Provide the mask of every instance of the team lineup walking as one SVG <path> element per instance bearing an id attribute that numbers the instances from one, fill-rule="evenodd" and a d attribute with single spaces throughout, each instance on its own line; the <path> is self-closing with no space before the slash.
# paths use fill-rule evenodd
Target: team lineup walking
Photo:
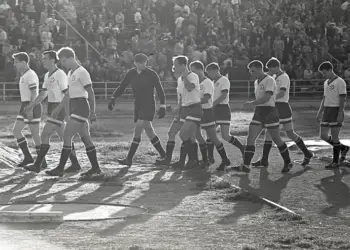
<path id="1" fill-rule="evenodd" d="M 215 163 L 214 146 L 222 160 L 216 171 L 231 170 L 249 173 L 252 167 L 268 167 L 270 150 L 275 142 L 283 160 L 282 173 L 287 173 L 292 169 L 293 164 L 287 145 L 280 137 L 280 124 L 284 127 L 287 136 L 297 145 L 305 156 L 299 165 L 308 166 L 314 156 L 308 149 L 303 140 L 294 130 L 291 107 L 289 103 L 290 78 L 281 68 L 280 60 L 272 57 L 265 65 L 260 61 L 254 60 L 247 66 L 255 82 L 255 100 L 247 102 L 242 106 L 247 109 L 255 109 L 250 125 L 246 142 L 242 142 L 230 134 L 231 115 L 230 100 L 230 82 L 227 77 L 220 74 L 220 66 L 216 63 L 211 63 L 205 66 L 201 61 L 194 61 L 190 63 L 187 57 L 181 55 L 173 58 L 173 72 L 177 79 L 177 96 L 178 110 L 168 131 L 168 139 L 164 150 L 161 140 L 156 133 L 152 123 L 156 114 L 160 120 L 166 116 L 166 100 L 165 93 L 157 73 L 147 66 L 148 57 L 141 53 L 134 56 L 134 68 L 128 71 L 121 83 L 113 93 L 108 104 L 108 109 L 112 111 L 117 104 L 117 98 L 123 94 L 128 86 L 132 87 L 134 98 L 134 130 L 132 142 L 126 158 L 117 160 L 120 165 L 132 166 L 134 157 L 140 144 L 143 130 L 160 156 L 154 165 L 163 166 L 170 166 L 176 169 L 206 168 Z M 79 163 L 73 141 L 74 136 L 79 135 L 86 148 L 86 152 L 92 167 L 80 175 L 89 176 L 101 173 L 95 146 L 90 134 L 90 123 L 96 122 L 95 97 L 89 73 L 76 59 L 74 50 L 66 46 L 58 51 L 51 50 L 43 52 L 42 61 L 47 71 L 40 94 L 38 76 L 29 66 L 29 56 L 24 51 L 13 55 L 15 67 L 20 75 L 19 84 L 21 99 L 21 106 L 13 130 L 18 145 L 24 156 L 23 161 L 17 166 L 39 174 L 44 169 L 51 167 L 45 173 L 50 176 L 62 177 L 66 173 L 78 173 L 82 168 Z M 340 143 L 339 133 L 343 124 L 346 99 L 346 82 L 334 73 L 331 62 L 323 62 L 318 69 L 326 79 L 324 83 L 324 95 L 316 119 L 320 124 L 320 138 L 333 146 L 333 161 L 325 168 L 330 169 L 338 168 L 340 163 L 345 161 L 349 147 Z M 50 137 L 56 133 L 63 143 L 60 160 L 57 167 L 48 166 L 45 158 L 50 151 Z M 28 124 L 38 156 L 34 161 L 22 131 Z M 264 129 L 265 135 L 262 156 L 255 162 L 251 162 L 256 151 L 255 142 Z M 39 129 L 42 113 L 42 102 L 48 98 L 47 113 L 48 117 L 41 134 Z M 172 163 L 176 137 L 178 133 L 182 142 L 178 161 Z M 226 151 L 235 149 L 234 158 L 243 164 L 232 167 Z M 158 111 L 156 111 L 155 90 L 160 102 Z M 222 140 L 219 139 L 216 130 L 220 125 Z M 57 66 L 58 62 L 68 71 L 68 75 Z M 223 144 L 223 140 L 236 147 L 231 149 Z M 72 166 L 64 168 L 69 158 Z M 202 157 L 200 161 L 198 155 L 199 150 Z M 205 130 L 206 138 L 201 133 Z M 264 71 L 265 66 L 269 72 Z"/>

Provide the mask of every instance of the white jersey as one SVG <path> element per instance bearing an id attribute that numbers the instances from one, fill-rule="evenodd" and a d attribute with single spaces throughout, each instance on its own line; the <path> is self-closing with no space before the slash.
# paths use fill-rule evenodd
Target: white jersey
<path id="1" fill-rule="evenodd" d="M 284 72 L 281 73 L 276 75 L 275 80 L 276 80 L 277 88 L 277 94 L 279 93 L 281 89 L 283 89 L 285 90 L 285 94 L 282 98 L 276 99 L 276 102 L 280 102 L 287 103 L 289 102 L 290 81 L 289 75 Z"/>
<path id="2" fill-rule="evenodd" d="M 195 87 L 192 91 L 188 91 L 185 87 L 186 86 L 183 87 L 181 95 L 182 101 L 182 106 L 189 106 L 193 104 L 199 103 L 201 102 L 200 93 L 200 88 L 199 79 L 198 75 L 192 72 L 187 76 L 187 77 L 189 81 L 195 85 Z M 184 83 L 181 77 L 181 81 L 183 85 Z"/>
<path id="3" fill-rule="evenodd" d="M 180 76 L 177 81 L 177 90 L 178 104 L 182 105 L 182 100 L 181 96 L 184 86 L 183 86 L 184 84 Z"/>
<path id="4" fill-rule="evenodd" d="M 324 95 L 325 99 L 324 104 L 325 107 L 339 107 L 340 101 L 340 96 L 342 95 L 346 95 L 347 93 L 346 85 L 345 81 L 341 78 L 337 77 L 333 79 L 327 79 L 324 83 Z"/>
<path id="5" fill-rule="evenodd" d="M 207 103 L 203 104 L 202 103 L 202 108 L 205 109 L 209 109 L 213 107 L 213 101 L 214 87 L 214 83 L 209 79 L 207 78 L 200 83 L 200 87 L 201 99 L 207 94 L 211 95 Z"/>
<path id="6" fill-rule="evenodd" d="M 59 69 L 56 69 L 55 71 L 50 74 L 50 72 L 47 72 L 44 77 L 43 89 L 47 90 L 48 96 L 48 102 L 53 103 L 60 103 L 62 100 L 64 96 L 64 92 L 68 89 L 68 78 L 66 74 L 63 70 Z"/>
<path id="7" fill-rule="evenodd" d="M 39 91 L 39 79 L 37 75 L 32 69 L 29 69 L 23 73 L 19 80 L 19 87 L 21 99 L 21 102 L 30 102 L 31 100 L 31 91 L 34 90 L 36 91 L 36 96 L 38 95 Z"/>
<path id="8" fill-rule="evenodd" d="M 266 92 L 272 92 L 272 95 L 270 99 L 266 102 L 256 106 L 270 106 L 274 107 L 275 105 L 276 91 L 277 87 L 276 82 L 274 78 L 266 74 L 264 78 L 260 80 L 256 80 L 254 84 L 255 86 L 255 94 L 256 100 L 257 100 L 261 98 L 265 95 Z"/>
<path id="9" fill-rule="evenodd" d="M 228 92 L 227 96 L 226 97 L 220 104 L 229 104 L 229 96 L 230 86 L 230 82 L 228 78 L 224 76 L 222 76 L 215 82 L 214 87 L 215 85 L 214 92 L 214 98 L 213 96 L 214 101 L 218 99 L 222 94 L 222 91 L 227 90 Z"/>
<path id="10" fill-rule="evenodd" d="M 85 88 L 90 85 L 92 85 L 92 83 L 89 72 L 84 68 L 84 67 L 80 66 L 72 72 L 71 70 L 68 74 L 68 78 L 69 92 L 70 98 L 88 98 L 88 93 Z"/>

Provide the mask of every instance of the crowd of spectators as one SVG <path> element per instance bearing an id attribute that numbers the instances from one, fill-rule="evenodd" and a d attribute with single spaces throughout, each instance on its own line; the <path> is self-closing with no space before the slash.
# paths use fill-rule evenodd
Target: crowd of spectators
<path id="1" fill-rule="evenodd" d="M 346 78 L 350 78 L 350 13 L 344 0 L 204 0 L 197 1 L 189 0 L 16 0 L 8 1 L 0 0 L 0 24 L 3 28 L 0 33 L 2 48 L 0 59 L 0 67 L 7 69 L 12 67 L 10 58 L 11 52 L 25 50 L 30 52 L 34 69 L 40 72 L 40 54 L 43 49 L 56 48 L 68 43 L 75 48 L 78 58 L 91 73 L 94 81 L 120 81 L 125 73 L 131 66 L 134 53 L 143 52 L 149 56 L 149 65 L 159 73 L 162 80 L 173 80 L 171 69 L 172 57 L 183 53 L 193 60 L 200 60 L 205 63 L 218 62 L 231 80 L 241 80 L 250 78 L 245 66 L 250 60 L 257 59 L 265 61 L 273 55 L 281 60 L 283 69 L 294 79 L 302 79 L 306 82 L 321 78 L 316 69 L 322 60 L 330 60 L 335 63 L 337 73 Z M 65 22 L 61 20 L 61 16 L 73 24 L 84 39 L 68 42 L 66 38 Z M 86 54 L 85 39 L 92 44 Z M 80 6 L 77 12 L 74 6 Z"/>

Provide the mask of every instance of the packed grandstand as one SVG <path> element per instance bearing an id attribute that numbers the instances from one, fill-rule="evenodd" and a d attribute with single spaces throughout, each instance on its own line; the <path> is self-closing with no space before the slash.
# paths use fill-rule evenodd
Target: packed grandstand
<path id="1" fill-rule="evenodd" d="M 45 72 L 41 64 L 41 54 L 44 50 L 57 49 L 67 44 L 74 48 L 80 61 L 89 70 L 94 81 L 120 81 L 125 73 L 132 65 L 134 53 L 143 52 L 149 56 L 149 66 L 156 70 L 164 81 L 174 81 L 171 69 L 172 57 L 181 54 L 187 55 L 192 60 L 200 60 L 205 63 L 218 62 L 231 80 L 239 80 L 250 79 L 246 66 L 250 60 L 258 59 L 264 62 L 273 55 L 283 62 L 282 68 L 294 79 L 309 81 L 321 78 L 316 69 L 322 60 L 331 60 L 336 66 L 336 72 L 346 79 L 350 78 L 350 31 L 347 24 L 350 23 L 350 12 L 347 7 L 348 3 L 343 0 L 231 0 L 90 0 L 0 0 L 1 45 L 0 64 L 3 80 L 10 81 L 16 79 L 16 74 L 11 57 L 14 52 L 27 51 L 31 58 L 31 66 L 41 77 Z"/>

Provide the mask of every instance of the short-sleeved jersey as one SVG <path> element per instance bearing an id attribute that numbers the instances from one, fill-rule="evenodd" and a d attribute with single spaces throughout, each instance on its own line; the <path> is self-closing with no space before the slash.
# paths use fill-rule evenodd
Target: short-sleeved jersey
<path id="1" fill-rule="evenodd" d="M 222 91 L 226 90 L 228 91 L 228 95 L 227 96 L 220 104 L 229 104 L 229 99 L 230 83 L 229 79 L 225 76 L 221 76 L 214 84 L 214 95 L 213 99 L 214 101 L 218 99 L 222 94 Z"/>
<path id="2" fill-rule="evenodd" d="M 266 102 L 256 106 L 275 106 L 275 102 L 276 94 L 277 87 L 276 82 L 274 78 L 266 74 L 264 78 L 260 80 L 256 80 L 254 84 L 255 86 L 255 96 L 256 100 L 260 99 L 261 98 L 265 95 L 266 92 L 272 92 L 272 95 L 270 99 Z"/>
<path id="3" fill-rule="evenodd" d="M 192 91 L 188 91 L 185 87 L 185 85 L 182 89 L 181 97 L 182 99 L 182 106 L 189 106 L 193 104 L 199 103 L 201 102 L 200 93 L 200 86 L 199 79 L 198 75 L 192 72 L 187 76 L 187 77 L 189 81 L 195 85 L 195 87 Z M 184 84 L 184 82 L 182 78 L 181 79 L 182 84 Z"/>
<path id="4" fill-rule="evenodd" d="M 177 81 L 177 90 L 178 104 L 182 105 L 181 95 L 184 87 L 184 84 L 180 76 Z"/>
<path id="5" fill-rule="evenodd" d="M 333 79 L 329 79 L 324 82 L 324 95 L 325 99 L 324 104 L 325 107 L 339 107 L 340 101 L 340 96 L 342 95 L 346 95 L 347 93 L 346 85 L 345 81 L 341 78 L 337 77 Z"/>
<path id="6" fill-rule="evenodd" d="M 284 72 L 281 73 L 276 75 L 275 80 L 276 80 L 277 90 L 277 94 L 283 89 L 285 90 L 285 94 L 282 98 L 276 99 L 276 102 L 280 102 L 287 103 L 289 102 L 290 81 L 289 75 Z"/>
<path id="7" fill-rule="evenodd" d="M 59 69 L 56 69 L 55 71 L 50 74 L 50 72 L 47 72 L 44 77 L 44 82 L 42 88 L 47 91 L 48 97 L 48 102 L 53 103 L 60 103 L 62 100 L 64 96 L 64 92 L 67 91 L 68 87 L 68 78 L 66 74 L 63 70 Z"/>
<path id="8" fill-rule="evenodd" d="M 214 83 L 209 79 L 207 78 L 200 83 L 200 87 L 201 99 L 207 94 L 211 95 L 207 103 L 203 104 L 202 103 L 202 108 L 205 109 L 209 109 L 213 107 L 213 101 L 214 87 Z"/>
<path id="9" fill-rule="evenodd" d="M 84 67 L 80 66 L 78 68 L 73 71 L 69 71 L 68 76 L 68 80 L 69 92 L 70 98 L 88 98 L 88 93 L 86 89 L 86 87 L 91 86 L 92 82 L 89 73 Z"/>
<path id="10" fill-rule="evenodd" d="M 19 80 L 19 87 L 21 99 L 21 102 L 27 102 L 31 101 L 31 91 L 34 90 L 36 91 L 36 95 L 38 95 L 39 91 L 39 79 L 37 75 L 32 69 L 29 69 L 23 73 Z"/>

